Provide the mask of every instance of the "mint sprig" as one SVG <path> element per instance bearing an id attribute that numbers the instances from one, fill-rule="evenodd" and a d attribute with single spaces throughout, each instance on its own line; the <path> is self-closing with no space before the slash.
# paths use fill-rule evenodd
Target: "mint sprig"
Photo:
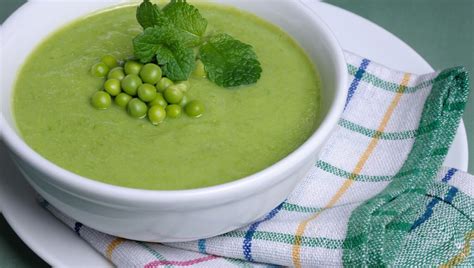
<path id="1" fill-rule="evenodd" d="M 141 62 L 146 63 L 154 61 L 161 65 L 165 75 L 172 80 L 187 80 L 195 67 L 196 56 L 194 50 L 198 51 L 207 72 L 210 80 L 220 86 L 227 87 L 233 87 L 255 83 L 260 78 L 262 70 L 256 54 L 251 46 L 235 39 L 229 35 L 223 33 L 204 37 L 208 22 L 200 13 L 198 9 L 183 0 L 172 0 L 162 9 L 148 0 L 144 0 L 137 10 L 137 20 L 144 29 L 143 33 L 137 36 L 133 41 L 135 55 Z"/>

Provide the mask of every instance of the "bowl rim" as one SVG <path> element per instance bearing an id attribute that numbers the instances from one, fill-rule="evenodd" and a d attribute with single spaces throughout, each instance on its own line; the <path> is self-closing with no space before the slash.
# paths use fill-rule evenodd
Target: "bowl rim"
<path id="1" fill-rule="evenodd" d="M 332 56 L 335 62 L 336 72 L 335 76 L 340 78 L 335 83 L 335 95 L 326 115 L 311 136 L 301 145 L 287 156 L 270 166 L 254 174 L 226 183 L 213 186 L 192 189 L 178 190 L 153 190 L 130 188 L 104 183 L 79 175 L 61 167 L 50 161 L 32 149 L 9 124 L 2 113 L 0 119 L 0 125 L 2 132 L 0 136 L 14 153 L 38 170 L 47 175 L 49 183 L 64 190 L 74 189 L 74 195 L 78 195 L 82 198 L 97 200 L 111 200 L 114 204 L 124 206 L 159 203 L 172 204 L 187 203 L 191 200 L 206 200 L 215 204 L 218 199 L 220 203 L 242 198 L 242 191 L 250 195 L 256 190 L 271 186 L 280 182 L 273 179 L 279 176 L 289 166 L 297 165 L 300 159 L 308 157 L 318 145 L 326 141 L 343 111 L 347 94 L 345 88 L 348 77 L 344 55 L 338 42 L 329 28 L 319 17 L 315 12 L 307 8 L 305 4 L 298 0 L 293 2 L 304 16 L 309 16 L 320 29 L 333 52 Z M 7 19 L 4 26 L 30 6 L 31 2 L 27 2 Z M 58 30 L 62 25 L 51 32 Z"/>

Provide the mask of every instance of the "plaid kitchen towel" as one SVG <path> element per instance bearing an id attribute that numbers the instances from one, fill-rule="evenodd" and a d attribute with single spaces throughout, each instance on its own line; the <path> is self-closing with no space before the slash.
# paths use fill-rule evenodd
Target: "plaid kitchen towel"
<path id="1" fill-rule="evenodd" d="M 459 124 L 469 92 L 468 75 L 462 67 L 424 75 L 417 75 L 395 71 L 354 55 L 347 52 L 346 57 L 350 74 L 349 91 L 344 112 L 337 127 L 326 144 L 313 168 L 286 200 L 262 218 L 248 226 L 217 237 L 192 242 L 161 244 L 125 240 L 95 231 L 66 217 L 47 204 L 45 206 L 92 246 L 117 266 L 125 267 L 192 266 L 210 267 L 278 265 L 301 267 L 328 266 L 433 266 L 474 265 L 474 255 L 471 250 L 474 242 L 474 177 L 452 168 L 441 167 Z"/>

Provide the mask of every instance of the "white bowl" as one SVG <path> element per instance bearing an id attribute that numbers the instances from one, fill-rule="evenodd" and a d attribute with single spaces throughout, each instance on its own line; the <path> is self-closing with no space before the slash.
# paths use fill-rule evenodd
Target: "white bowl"
<path id="1" fill-rule="evenodd" d="M 48 161 L 29 147 L 20 136 L 13 120 L 11 102 L 13 87 L 17 72 L 28 55 L 46 36 L 68 22 L 88 13 L 124 1 L 109 1 L 105 2 L 89 1 L 74 2 L 42 1 L 27 2 L 2 25 L 2 65 L 1 94 L 2 115 L 0 121 L 3 139 L 11 150 L 11 155 L 31 185 L 50 203 L 65 214 L 86 225 L 100 231 L 125 238 L 146 241 L 173 242 L 194 240 L 218 235 L 245 226 L 268 212 L 282 202 L 315 163 L 318 152 L 336 124 L 343 109 L 346 96 L 345 88 L 347 79 L 346 66 L 342 51 L 334 37 L 325 24 L 299 1 L 275 0 L 269 6 L 268 1 L 240 0 L 216 0 L 215 2 L 229 4 L 251 12 L 279 26 L 295 38 L 316 64 L 322 81 L 322 112 L 324 117 L 319 127 L 307 141 L 287 157 L 262 171 L 236 181 L 212 187 L 178 191 L 159 191 L 132 189 L 105 184 L 74 174 Z"/>

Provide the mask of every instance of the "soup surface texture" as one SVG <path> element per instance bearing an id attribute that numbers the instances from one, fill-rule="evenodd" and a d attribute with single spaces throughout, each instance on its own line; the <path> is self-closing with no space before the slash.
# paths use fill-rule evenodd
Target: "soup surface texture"
<path id="1" fill-rule="evenodd" d="M 104 80 L 94 77 L 89 73 L 90 67 L 104 55 L 111 54 L 120 59 L 128 58 L 133 55 L 132 40 L 141 30 L 135 18 L 136 7 L 128 6 L 100 12 L 81 19 L 56 32 L 45 40 L 30 56 L 19 73 L 13 99 L 14 113 L 17 125 L 25 141 L 35 150 L 49 160 L 66 169 L 83 176 L 105 183 L 127 187 L 155 190 L 174 190 L 198 188 L 216 185 L 232 181 L 260 171 L 285 157 L 302 144 L 318 126 L 319 90 L 319 80 L 313 64 L 295 41 L 280 29 L 251 14 L 229 7 L 211 4 L 196 4 L 214 32 L 225 32 L 254 47 L 263 68 L 262 78 L 256 84 L 235 89 L 222 88 L 205 79 L 190 78 L 191 87 L 187 94 L 190 100 L 199 99 L 206 105 L 206 112 L 201 118 L 195 119 L 184 116 L 179 119 L 168 119 L 158 126 L 154 126 L 146 119 L 134 119 L 116 105 L 104 111 L 95 110 L 90 103 L 91 95 L 102 87 Z"/>

